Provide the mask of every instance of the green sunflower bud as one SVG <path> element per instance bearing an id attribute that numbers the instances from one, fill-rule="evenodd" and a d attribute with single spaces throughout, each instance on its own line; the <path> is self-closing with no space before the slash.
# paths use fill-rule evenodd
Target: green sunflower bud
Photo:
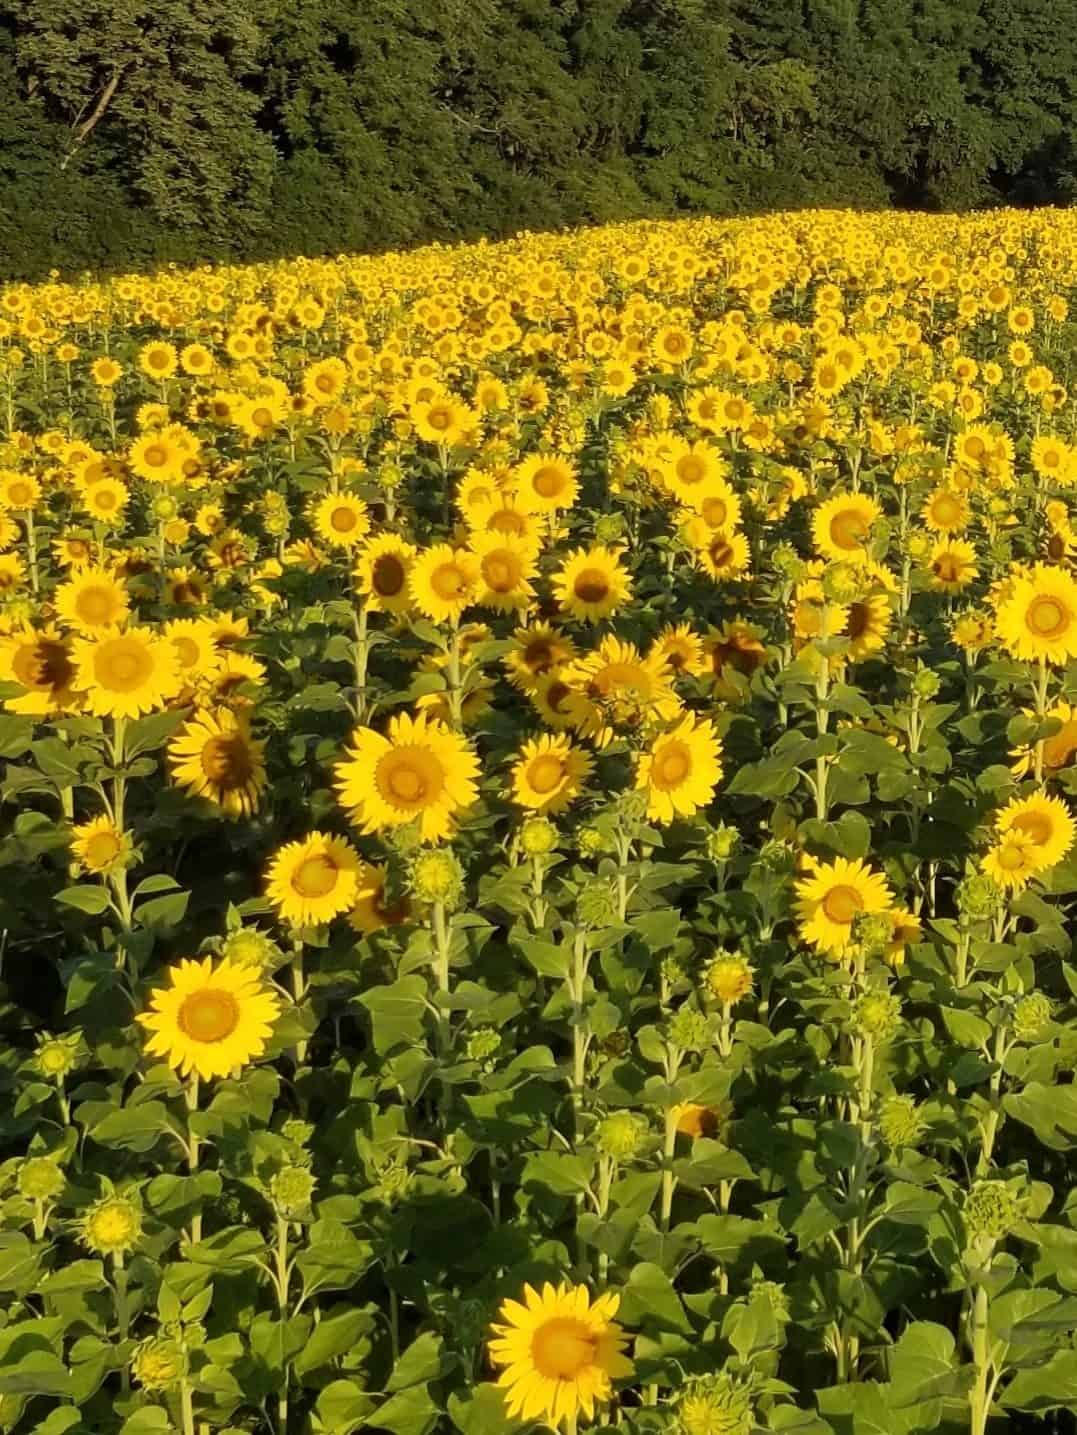
<path id="1" fill-rule="evenodd" d="M 709 1376 L 692 1382 L 677 1404 L 678 1430 L 684 1435 L 750 1435 L 754 1425 L 752 1403 L 749 1390 L 725 1374 Z"/>
<path id="2" fill-rule="evenodd" d="M 979 872 L 967 878 L 957 886 L 955 895 L 958 908 L 963 915 L 973 920 L 981 920 L 991 917 L 998 907 L 1003 894 L 989 876 Z"/>
<path id="3" fill-rule="evenodd" d="M 914 693 L 923 700 L 932 700 L 939 692 L 942 686 L 940 677 L 930 669 L 922 669 L 916 673 L 912 685 Z"/>
<path id="4" fill-rule="evenodd" d="M 451 910 L 459 904 L 463 893 L 464 877 L 462 868 L 454 853 L 449 848 L 438 848 L 422 852 L 412 859 L 408 875 L 408 887 L 410 894 L 418 900 L 429 904 L 438 903 Z"/>
<path id="5" fill-rule="evenodd" d="M 558 830 L 554 823 L 545 818 L 537 817 L 525 822 L 520 830 L 520 847 L 527 856 L 536 857 L 548 855 L 556 848 L 559 836 Z"/>
<path id="6" fill-rule="evenodd" d="M 21 1162 L 17 1170 L 16 1183 L 19 1194 L 28 1200 L 53 1201 L 62 1191 L 66 1183 L 65 1175 L 56 1161 L 49 1157 L 31 1157 Z"/>
<path id="7" fill-rule="evenodd" d="M 728 862 L 735 852 L 739 842 L 739 834 L 738 829 L 722 824 L 708 834 L 705 848 L 708 859 L 717 864 Z"/>
<path id="8" fill-rule="evenodd" d="M 143 1342 L 135 1351 L 131 1359 L 130 1366 L 133 1379 L 146 1390 L 156 1392 L 167 1391 L 177 1386 L 184 1375 L 186 1362 L 182 1351 L 177 1343 L 171 1340 L 159 1338 L 152 1338 Z"/>
<path id="9" fill-rule="evenodd" d="M 895 1150 L 916 1146 L 925 1128 L 924 1119 L 915 1100 L 908 1095 L 892 1095 L 881 1103 L 878 1113 L 878 1125 L 881 1136 L 886 1145 Z"/>
<path id="10" fill-rule="evenodd" d="M 1049 1031 L 1053 1013 L 1053 1004 L 1048 996 L 1040 992 L 1034 992 L 1021 998 L 1015 1005 L 1012 1016 L 1013 1032 L 1018 1041 L 1029 1042 L 1043 1039 Z"/>
<path id="11" fill-rule="evenodd" d="M 501 1043 L 501 1035 L 497 1030 L 491 1027 L 479 1027 L 466 1038 L 465 1052 L 468 1059 L 478 1062 L 485 1062 L 495 1055 L 500 1049 Z"/>
<path id="12" fill-rule="evenodd" d="M 585 884 L 580 890 L 577 897 L 577 912 L 579 920 L 583 925 L 595 929 L 612 925 L 619 921 L 619 908 L 617 891 L 610 882 L 600 879 L 596 879 Z"/>
<path id="13" fill-rule="evenodd" d="M 316 1184 L 315 1176 L 305 1166 L 287 1165 L 275 1174 L 270 1181 L 270 1195 L 281 1216 L 293 1217 L 309 1209 Z"/>
<path id="14" fill-rule="evenodd" d="M 866 992 L 854 1005 L 852 1023 L 857 1034 L 880 1044 L 890 1040 L 901 1024 L 901 1003 L 897 997 L 885 992 Z"/>
<path id="15" fill-rule="evenodd" d="M 713 1039 L 712 1025 L 710 1020 L 704 1013 L 689 1007 L 682 1007 L 669 1021 L 667 1027 L 668 1040 L 675 1046 L 683 1050 L 697 1053 L 705 1051 L 712 1045 Z"/>
<path id="16" fill-rule="evenodd" d="M 646 1119 L 637 1112 L 619 1111 L 608 1116 L 598 1123 L 595 1134 L 595 1144 L 602 1154 L 621 1161 L 628 1160 L 637 1155 L 648 1135 L 648 1125 Z"/>
<path id="17" fill-rule="evenodd" d="M 970 1243 L 994 1243 L 1009 1234 L 1020 1216 L 1020 1200 L 1004 1182 L 996 1180 L 977 1181 L 966 1196 L 962 1212 L 965 1227 Z"/>

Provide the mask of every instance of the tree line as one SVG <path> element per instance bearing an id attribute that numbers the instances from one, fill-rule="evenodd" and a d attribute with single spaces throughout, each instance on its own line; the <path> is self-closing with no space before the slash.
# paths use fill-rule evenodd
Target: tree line
<path id="1" fill-rule="evenodd" d="M 301 0 L 0 0 L 0 278 L 39 277 L 47 271 L 388 248 L 631 217 L 828 206 L 946 208 L 1069 201 L 1077 184 L 1077 0 Z"/>

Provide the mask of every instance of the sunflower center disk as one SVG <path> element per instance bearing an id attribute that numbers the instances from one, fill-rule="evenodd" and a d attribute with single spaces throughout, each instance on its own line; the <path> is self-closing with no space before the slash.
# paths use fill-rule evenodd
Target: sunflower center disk
<path id="1" fill-rule="evenodd" d="M 546 1379 L 572 1379 L 595 1359 L 595 1341 L 592 1332 L 580 1321 L 565 1317 L 547 1321 L 535 1332 L 532 1342 L 531 1354 L 536 1368 Z"/>
<path id="2" fill-rule="evenodd" d="M 1018 871 L 1024 864 L 1024 855 L 1021 849 L 1017 844 L 1005 843 L 999 849 L 997 859 L 1000 867 L 1006 871 Z"/>
<path id="3" fill-rule="evenodd" d="M 437 595 L 444 600 L 448 601 L 456 599 L 465 591 L 467 586 L 465 577 L 458 568 L 452 565 L 444 565 L 435 569 L 430 578 L 431 585 Z"/>
<path id="4" fill-rule="evenodd" d="M 489 587 L 496 592 L 509 592 L 516 582 L 517 572 L 514 564 L 506 557 L 497 556 L 484 559 L 482 566 L 483 575 Z"/>
<path id="5" fill-rule="evenodd" d="M 706 501 L 703 507 L 703 516 L 706 523 L 713 528 L 721 528 L 726 524 L 728 517 L 728 504 L 721 498 L 711 498 Z"/>
<path id="6" fill-rule="evenodd" d="M 333 511 L 330 520 L 330 525 L 333 530 L 340 533 L 350 533 L 357 527 L 358 521 L 357 515 L 350 508 L 340 507 Z"/>
<path id="7" fill-rule="evenodd" d="M 1053 827 L 1049 818 L 1042 813 L 1029 812 L 1019 815 L 1014 822 L 1014 826 L 1020 831 L 1028 836 L 1036 846 L 1044 846 L 1049 842 L 1053 834 Z"/>
<path id="8" fill-rule="evenodd" d="M 252 775 L 252 767 L 249 750 L 241 735 L 212 737 L 204 746 L 201 760 L 203 771 L 209 780 L 222 788 L 228 789 L 242 787 Z"/>
<path id="9" fill-rule="evenodd" d="M 116 835 L 110 832 L 103 832 L 92 836 L 86 844 L 85 851 L 87 861 L 93 868 L 102 868 L 109 865 L 118 855 L 121 849 L 121 844 Z"/>
<path id="10" fill-rule="evenodd" d="M 77 605 L 78 613 L 83 620 L 90 624 L 99 625 L 108 621 L 116 610 L 113 598 L 106 590 L 90 588 L 83 592 L 79 597 Z"/>
<path id="11" fill-rule="evenodd" d="M 557 497 L 566 485 L 563 476 L 558 470 L 551 468 L 543 468 L 538 471 L 533 478 L 532 485 L 535 492 L 542 497 L 550 499 Z"/>
<path id="12" fill-rule="evenodd" d="M 130 691 L 139 687 L 152 673 L 152 664 L 147 654 L 122 640 L 116 643 L 103 645 L 97 656 L 95 668 L 96 675 L 102 687 L 117 691 Z"/>
<path id="13" fill-rule="evenodd" d="M 575 582 L 574 588 L 576 596 L 582 602 L 595 604 L 604 601 L 609 593 L 609 585 L 604 575 L 600 571 L 587 569 L 580 573 Z"/>
<path id="14" fill-rule="evenodd" d="M 706 476 L 706 465 L 697 457 L 682 458 L 677 465 L 677 473 L 681 482 L 688 485 L 693 485 L 702 481 Z"/>
<path id="15" fill-rule="evenodd" d="M 688 776 L 691 769 L 691 760 L 689 752 L 681 743 L 667 745 L 655 758 L 652 765 L 652 778 L 658 786 L 669 789 L 678 785 Z"/>
<path id="16" fill-rule="evenodd" d="M 378 595 L 384 597 L 394 597 L 403 589 L 406 577 L 404 566 L 399 559 L 391 555 L 383 555 L 374 562 L 372 573 L 372 586 Z"/>
<path id="17" fill-rule="evenodd" d="M 843 513 L 836 516 L 831 522 L 830 535 L 833 542 L 837 547 L 850 551 L 861 548 L 869 530 L 862 516 L 855 513 Z"/>
<path id="18" fill-rule="evenodd" d="M 216 1042 L 224 1040 L 234 1032 L 239 1022 L 239 1006 L 231 993 L 221 990 L 208 989 L 190 994 L 183 1000 L 176 1018 L 180 1029 L 191 1039 L 201 1042 Z"/>
<path id="19" fill-rule="evenodd" d="M 307 859 L 297 869 L 292 879 L 292 887 L 301 897 L 312 899 L 326 896 L 334 890 L 338 879 L 338 869 L 329 856 L 322 854 Z"/>
<path id="20" fill-rule="evenodd" d="M 854 888 L 847 886 L 836 886 L 827 893 L 822 902 L 823 909 L 827 917 L 836 924 L 845 925 L 851 924 L 857 914 L 863 910 L 864 904 L 860 895 Z"/>
<path id="21" fill-rule="evenodd" d="M 557 757 L 552 755 L 543 755 L 536 759 L 531 766 L 529 774 L 530 784 L 534 791 L 540 794 L 546 794 L 554 791 L 561 781 L 564 774 L 563 762 Z"/>
<path id="22" fill-rule="evenodd" d="M 431 756 L 414 749 L 394 752 L 380 763 L 375 778 L 376 785 L 389 803 L 395 806 L 421 808 L 437 797 L 443 784 L 440 770 Z"/>
<path id="23" fill-rule="evenodd" d="M 1045 597 L 1036 597 L 1028 609 L 1026 619 L 1028 628 L 1038 636 L 1047 638 L 1056 637 L 1065 632 L 1069 625 L 1070 615 L 1060 602 L 1053 598 Z"/>

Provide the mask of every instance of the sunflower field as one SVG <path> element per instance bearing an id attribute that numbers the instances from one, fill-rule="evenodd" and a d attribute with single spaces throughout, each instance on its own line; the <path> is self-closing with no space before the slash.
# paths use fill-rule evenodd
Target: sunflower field
<path id="1" fill-rule="evenodd" d="M 1077 561 L 1077 216 L 1004 211 L 969 218 L 833 212 L 627 225 L 474 246 L 0 287 L 0 1431 L 24 1435 L 499 1435 L 591 1431 L 680 1435 L 994 1435 L 1077 1430 L 1077 957 Z"/>

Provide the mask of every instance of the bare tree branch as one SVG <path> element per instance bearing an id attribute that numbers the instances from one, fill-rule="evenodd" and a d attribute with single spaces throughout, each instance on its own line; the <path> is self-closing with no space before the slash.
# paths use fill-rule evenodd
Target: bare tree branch
<path id="1" fill-rule="evenodd" d="M 115 71 L 103 90 L 94 108 L 86 120 L 77 128 L 72 145 L 60 166 L 61 170 L 65 170 L 68 164 L 102 118 L 107 110 L 118 88 L 123 75 L 129 66 L 125 65 Z"/>

